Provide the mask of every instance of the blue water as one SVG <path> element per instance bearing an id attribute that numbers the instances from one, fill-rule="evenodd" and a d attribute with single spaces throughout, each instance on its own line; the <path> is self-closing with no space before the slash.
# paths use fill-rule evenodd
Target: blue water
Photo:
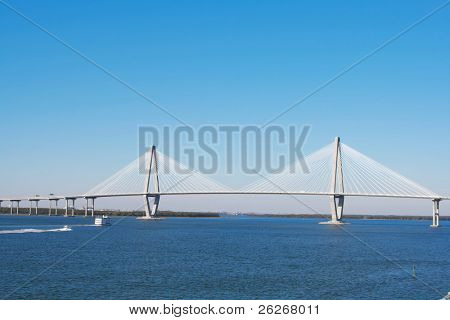
<path id="1" fill-rule="evenodd" d="M 113 227 L 92 227 L 93 218 L 35 217 L 2 215 L 0 219 L 0 230 L 12 230 L 28 228 L 53 229 L 69 224 L 73 231 L 40 233 L 0 234 L 0 298 L 17 299 L 439 299 L 450 290 L 450 224 L 445 221 L 440 229 L 429 228 L 429 221 L 415 221 L 351 220 L 351 224 L 343 226 L 346 231 L 336 227 L 318 224 L 319 219 L 273 218 L 171 218 L 155 221 L 144 221 L 133 218 L 113 218 Z M 409 274 L 416 265 L 417 280 Z"/>

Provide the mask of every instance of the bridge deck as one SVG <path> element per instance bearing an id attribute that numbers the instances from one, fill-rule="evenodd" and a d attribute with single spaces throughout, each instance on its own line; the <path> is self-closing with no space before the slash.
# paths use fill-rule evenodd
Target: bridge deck
<path id="1" fill-rule="evenodd" d="M 209 191 L 205 192 L 170 192 L 148 193 L 129 193 L 82 195 L 58 196 L 33 198 L 27 197 L 22 197 L 6 198 L 0 199 L 0 201 L 46 201 L 65 200 L 89 198 L 102 198 L 146 196 L 153 197 L 159 195 L 169 196 L 184 195 L 285 195 L 302 196 L 300 195 L 309 196 L 333 196 L 358 197 L 394 198 L 411 199 L 427 199 L 431 200 L 435 199 L 446 200 L 450 200 L 450 197 L 438 196 L 440 195 L 432 196 L 421 196 L 403 195 L 381 194 L 373 194 L 365 193 L 367 194 L 347 193 L 324 193 L 302 192 L 256 192 L 252 191 L 248 192 L 244 191 Z"/>

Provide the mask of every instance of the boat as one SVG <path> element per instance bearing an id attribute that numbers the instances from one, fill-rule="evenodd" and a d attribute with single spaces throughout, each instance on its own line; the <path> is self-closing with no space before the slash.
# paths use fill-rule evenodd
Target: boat
<path id="1" fill-rule="evenodd" d="M 450 300 L 450 292 L 447 292 L 449 293 L 440 300 Z"/>
<path id="2" fill-rule="evenodd" d="M 96 217 L 94 223 L 97 226 L 110 226 L 111 224 L 110 219 L 107 215 L 103 215 L 100 217 Z"/>

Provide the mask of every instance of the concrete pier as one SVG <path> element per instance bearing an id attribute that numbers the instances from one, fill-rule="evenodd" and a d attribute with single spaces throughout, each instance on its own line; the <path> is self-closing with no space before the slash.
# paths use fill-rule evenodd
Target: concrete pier
<path id="1" fill-rule="evenodd" d="M 87 217 L 89 212 L 91 212 L 91 216 L 94 216 L 95 214 L 95 198 L 91 198 L 87 197 L 85 198 L 86 200 L 85 213 L 85 217 Z M 89 200 L 91 200 L 91 206 L 89 201 Z"/>
<path id="2" fill-rule="evenodd" d="M 34 214 L 37 215 L 39 210 L 39 201 L 41 200 L 36 199 L 32 199 L 30 200 L 31 204 L 30 205 L 30 209 L 31 209 L 32 205 L 33 201 L 34 203 L 34 210 L 35 208 Z M 31 210 L 30 210 L 30 215 L 32 214 Z"/>
<path id="3" fill-rule="evenodd" d="M 65 212 L 64 216 L 67 217 L 69 216 L 69 209 L 71 212 L 71 216 L 74 216 L 75 214 L 75 202 L 76 198 L 65 198 L 66 204 L 65 208 Z"/>
<path id="4" fill-rule="evenodd" d="M 59 199 L 55 199 L 57 198 L 53 199 L 49 199 L 49 216 L 52 215 L 53 209 L 53 201 L 55 204 L 55 215 L 58 215 L 58 203 Z"/>
<path id="5" fill-rule="evenodd" d="M 158 209 L 160 200 L 160 196 L 158 195 L 154 197 L 154 200 L 151 212 L 151 216 L 154 217 L 156 217 L 158 213 Z"/>
<path id="6" fill-rule="evenodd" d="M 35 215 L 39 214 L 38 213 L 39 203 L 40 199 L 32 198 L 34 199 L 28 199 L 28 200 L 30 203 L 29 211 L 29 215 L 33 214 L 32 213 L 33 205 L 34 202 L 35 208 Z"/>
<path id="7" fill-rule="evenodd" d="M 14 210 L 14 206 L 15 208 L 15 213 L 18 214 L 19 214 L 19 212 L 20 204 L 21 200 L 10 200 L 11 205 L 10 208 L 10 214 L 13 214 Z"/>
<path id="8" fill-rule="evenodd" d="M 439 222 L 440 224 L 439 218 L 440 200 L 442 199 L 434 199 L 432 200 L 433 204 L 433 212 L 432 223 L 431 227 L 439 227 Z"/>

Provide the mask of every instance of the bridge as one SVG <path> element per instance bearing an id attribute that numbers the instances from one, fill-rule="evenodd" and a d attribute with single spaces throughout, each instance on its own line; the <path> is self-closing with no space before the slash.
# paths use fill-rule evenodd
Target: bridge
<path id="1" fill-rule="evenodd" d="M 84 194 L 77 195 L 57 196 L 53 195 L 43 196 L 4 198 L 0 199 L 0 205 L 6 201 L 10 202 L 10 213 L 18 214 L 21 201 L 29 201 L 29 214 L 38 213 L 39 202 L 44 200 L 49 202 L 49 215 L 58 213 L 58 201 L 66 201 L 64 216 L 74 215 L 76 200 L 81 199 L 85 200 L 85 216 L 95 214 L 95 199 L 100 198 L 125 197 L 142 197 L 145 205 L 145 216 L 141 219 L 151 219 L 157 217 L 161 196 L 214 194 L 229 195 L 243 195 L 241 194 L 322 196 L 330 198 L 331 218 L 328 224 L 341 224 L 344 211 L 344 201 L 346 197 L 371 197 L 417 199 L 427 199 L 432 201 L 432 227 L 439 227 L 439 213 L 441 201 L 450 199 L 434 192 L 392 170 L 341 142 L 338 136 L 332 143 L 304 158 L 309 169 L 306 173 L 299 160 L 279 173 L 263 176 L 258 173 L 259 180 L 239 189 L 233 189 L 218 182 L 195 170 L 189 169 L 166 155 L 157 151 L 154 146 L 146 153 L 119 171 Z"/>

